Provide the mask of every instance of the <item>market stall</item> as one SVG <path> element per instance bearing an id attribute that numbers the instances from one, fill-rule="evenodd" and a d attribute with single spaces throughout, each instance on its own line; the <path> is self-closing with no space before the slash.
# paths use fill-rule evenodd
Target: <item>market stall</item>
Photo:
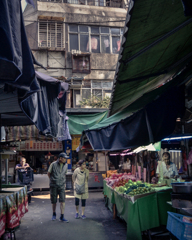
<path id="1" fill-rule="evenodd" d="M 23 187 L 22 187 L 18 185 L 2 185 L 2 189 L 0 192 L 0 238 L 5 232 L 9 232 L 14 233 L 16 227 L 20 226 L 20 221 L 24 214 L 28 212 L 28 201 L 27 190 L 27 186 Z"/>
<path id="2" fill-rule="evenodd" d="M 170 201 L 171 197 L 170 193 L 172 189 L 169 187 L 162 187 L 154 188 L 153 191 L 154 192 L 141 194 L 138 196 L 133 197 L 123 193 L 118 192 L 108 185 L 104 179 L 104 194 L 108 201 L 109 208 L 114 211 L 115 210 L 117 211 L 116 214 L 123 218 L 127 224 L 127 239 L 138 240 L 142 240 L 142 232 L 161 225 L 166 225 L 167 219 L 167 211 L 174 212 L 175 210 L 171 206 L 167 204 L 167 201 Z"/>
<path id="3" fill-rule="evenodd" d="M 87 129 L 100 122 L 107 118 L 107 111 L 103 111 L 99 113 L 95 113 L 78 115 L 73 115 L 69 113 L 68 115 L 69 119 L 68 121 L 69 131 L 72 137 L 71 146 L 70 145 L 72 160 L 72 170 L 73 172 L 78 165 L 78 161 L 81 159 L 85 159 L 86 163 L 87 169 L 89 169 L 89 188 L 94 188 L 103 187 L 103 181 L 102 174 L 105 174 L 108 169 L 108 164 L 106 169 L 106 162 L 108 163 L 108 156 L 105 155 L 105 152 L 97 152 L 93 151 L 92 147 L 89 143 L 81 148 L 81 146 L 79 149 L 81 135 L 83 130 Z M 70 149 L 66 149 L 66 153 L 68 150 Z"/>

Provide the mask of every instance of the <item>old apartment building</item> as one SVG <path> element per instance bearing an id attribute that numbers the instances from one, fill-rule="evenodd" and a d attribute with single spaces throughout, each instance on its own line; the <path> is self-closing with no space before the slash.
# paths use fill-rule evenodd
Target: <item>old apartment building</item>
<path id="1" fill-rule="evenodd" d="M 36 70 L 56 78 L 63 79 L 71 79 L 71 86 L 68 95 L 67 107 L 76 110 L 81 108 L 79 101 L 85 98 L 87 99 L 94 95 L 100 98 L 110 97 L 111 93 L 118 55 L 120 49 L 125 18 L 126 18 L 128 0 L 38 0 L 34 0 L 35 8 L 28 4 L 24 11 L 24 18 L 29 44 L 37 61 L 39 61 L 47 70 L 37 67 Z"/>

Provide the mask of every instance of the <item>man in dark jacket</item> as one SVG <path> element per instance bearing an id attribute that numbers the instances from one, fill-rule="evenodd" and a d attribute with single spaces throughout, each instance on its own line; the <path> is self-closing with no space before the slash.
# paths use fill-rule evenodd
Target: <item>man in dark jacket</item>
<path id="1" fill-rule="evenodd" d="M 65 152 L 59 154 L 59 158 L 55 162 L 51 163 L 51 164 L 48 170 L 48 176 L 50 179 L 50 192 L 52 207 L 53 213 L 52 220 L 56 220 L 56 209 L 57 197 L 59 194 L 59 198 L 61 213 L 61 215 L 59 220 L 63 222 L 70 222 L 64 218 L 65 200 L 65 191 L 66 175 L 68 167 L 68 165 L 66 162 L 69 157 Z"/>

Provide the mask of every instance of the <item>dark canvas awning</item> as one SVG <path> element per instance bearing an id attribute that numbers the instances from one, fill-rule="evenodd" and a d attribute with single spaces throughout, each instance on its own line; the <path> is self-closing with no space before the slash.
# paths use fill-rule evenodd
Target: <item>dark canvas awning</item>
<path id="1" fill-rule="evenodd" d="M 101 151 L 105 150 L 112 151 L 138 147 L 144 145 L 157 142 L 169 135 L 174 131 L 175 126 L 177 117 L 182 117 L 184 113 L 185 107 L 184 85 L 168 88 L 168 86 L 162 88 L 157 89 L 151 96 L 144 95 L 141 101 L 143 100 L 143 105 L 149 102 L 147 105 L 139 110 L 137 101 L 123 110 L 113 115 L 100 123 L 95 125 L 87 130 L 83 132 L 81 140 L 82 147 L 86 141 L 89 141 L 92 147 L 96 151 Z M 154 95 L 157 95 L 157 100 L 153 101 Z"/>
<path id="2" fill-rule="evenodd" d="M 22 12 L 21 7 L 21 0 L 10 1 L 0 1 L 0 54 L 0 83 L 6 83 L 18 88 L 22 89 L 30 93 L 35 92 L 39 90 L 39 86 L 37 81 L 35 77 L 35 71 L 33 65 L 33 61 L 31 51 L 29 47 L 26 34 L 24 25 Z"/>
<path id="3" fill-rule="evenodd" d="M 192 11 L 189 8 L 191 4 L 186 5 L 184 10 L 181 0 L 168 1 L 164 0 L 159 1 L 153 0 L 129 0 L 129 7 L 125 25 L 123 42 L 117 65 L 113 89 L 112 97 L 109 110 L 109 116 L 125 108 L 141 97 L 146 93 L 148 93 L 161 86 L 169 81 L 183 69 L 192 59 L 192 43 L 191 39 L 192 27 L 192 19 L 190 15 Z"/>
<path id="4" fill-rule="evenodd" d="M 25 31 L 21 6 L 21 0 L 16 0 L 14 1 L 0 1 L 0 82 L 0 114 L 1 124 L 4 126 L 28 125 L 33 124 L 37 127 L 42 134 L 49 135 L 56 137 L 58 133 L 59 123 L 62 117 L 64 120 L 66 96 L 66 91 L 68 88 L 68 84 L 51 77 L 39 72 L 35 72 L 33 64 L 39 64 L 34 58 L 29 47 Z"/>
<path id="5" fill-rule="evenodd" d="M 108 118 L 100 123 L 84 131 L 81 140 L 81 146 L 87 141 L 89 141 L 93 149 L 98 151 L 103 150 L 107 150 L 111 151 L 137 147 L 160 141 L 163 138 L 170 135 L 174 130 L 177 117 L 183 117 L 185 110 L 185 97 L 184 95 L 185 83 L 191 81 L 192 77 L 192 43 L 191 39 L 192 25 L 192 20 L 191 16 L 185 16 L 192 13 L 187 7 L 183 8 L 182 1 L 176 0 L 174 2 L 165 0 L 161 1 L 151 0 L 141 1 L 143 0 L 129 0 L 129 7 L 124 32 L 124 37 L 117 65 L 113 89 Z"/>
<path id="6" fill-rule="evenodd" d="M 56 137 L 58 132 L 58 125 L 60 116 L 59 112 L 65 111 L 66 93 L 68 88 L 68 84 L 51 77 L 39 72 L 35 73 L 39 87 L 40 91 L 29 93 L 24 90 L 12 87 L 10 84 L 0 84 L 1 88 L 0 101 L 3 104 L 0 104 L 1 122 L 2 126 L 16 126 L 35 125 L 39 130 L 42 134 L 51 135 L 52 137 Z M 58 99 L 60 95 L 62 96 Z"/>

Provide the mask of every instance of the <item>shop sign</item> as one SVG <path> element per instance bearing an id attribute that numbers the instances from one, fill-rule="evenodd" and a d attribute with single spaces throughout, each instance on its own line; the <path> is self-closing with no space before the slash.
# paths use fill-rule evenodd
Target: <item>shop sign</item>
<path id="1" fill-rule="evenodd" d="M 44 142 L 36 141 L 26 141 L 25 144 L 25 150 L 32 151 L 62 151 L 63 149 L 63 147 L 62 142 L 50 142 L 42 141 Z"/>
<path id="2" fill-rule="evenodd" d="M 79 145 L 80 143 L 80 137 L 76 138 L 78 137 L 76 137 L 72 139 L 72 150 L 75 151 Z"/>

